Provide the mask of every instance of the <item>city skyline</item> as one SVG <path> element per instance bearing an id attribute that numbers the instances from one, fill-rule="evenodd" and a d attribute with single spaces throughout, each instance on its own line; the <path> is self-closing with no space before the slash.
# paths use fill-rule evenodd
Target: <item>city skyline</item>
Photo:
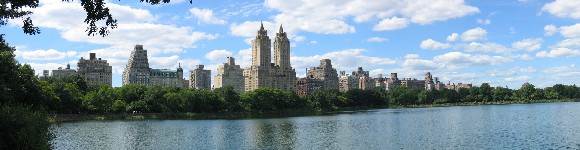
<path id="1" fill-rule="evenodd" d="M 525 81 L 542 88 L 556 84 L 580 84 L 580 70 L 574 61 L 580 54 L 580 24 L 576 23 L 580 16 L 580 3 L 571 0 L 541 1 L 532 0 L 494 1 L 440 1 L 399 3 L 395 0 L 376 1 L 322 2 L 286 2 L 294 5 L 271 1 L 229 1 L 228 6 L 217 2 L 193 1 L 193 5 L 183 1 L 176 1 L 160 6 L 151 6 L 135 2 L 123 1 L 108 2 L 114 18 L 119 20 L 119 28 L 113 29 L 108 37 L 87 37 L 84 31 L 86 27 L 79 2 L 41 1 L 31 18 L 42 30 L 42 34 L 30 36 L 22 33 L 18 20 L 10 21 L 9 25 L 0 29 L 8 43 L 17 48 L 16 57 L 20 63 L 31 63 L 37 74 L 42 75 L 42 70 L 53 70 L 71 64 L 71 68 L 76 68 L 76 61 L 89 53 L 95 53 L 113 65 L 113 86 L 122 86 L 121 76 L 134 45 L 141 44 L 150 50 L 150 64 L 152 68 L 177 68 L 180 62 L 186 73 L 203 64 L 210 70 L 213 78 L 219 65 L 225 62 L 226 57 L 234 57 L 242 69 L 251 65 L 251 40 L 256 34 L 256 29 L 262 21 L 270 37 L 274 37 L 279 26 L 283 25 L 291 42 L 291 64 L 298 77 L 304 77 L 306 68 L 318 66 L 320 59 L 331 59 L 336 70 L 350 72 L 362 67 L 369 71 L 372 77 L 382 74 L 398 73 L 403 77 L 420 78 L 429 71 L 444 82 L 481 84 L 487 82 L 494 86 L 506 86 L 518 89 Z M 61 13 L 65 11 L 82 13 Z"/>

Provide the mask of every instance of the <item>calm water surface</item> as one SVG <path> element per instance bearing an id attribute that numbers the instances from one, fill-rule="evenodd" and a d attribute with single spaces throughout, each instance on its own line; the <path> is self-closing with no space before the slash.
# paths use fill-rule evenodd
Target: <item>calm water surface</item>
<path id="1" fill-rule="evenodd" d="M 52 142 L 56 149 L 286 149 L 290 148 L 295 149 L 580 149 L 580 103 L 561 103 L 494 105 L 423 108 L 385 109 L 341 113 L 327 116 L 314 116 L 262 119 L 220 120 L 149 120 L 87 121 L 60 123 L 51 127 L 56 137 Z"/>

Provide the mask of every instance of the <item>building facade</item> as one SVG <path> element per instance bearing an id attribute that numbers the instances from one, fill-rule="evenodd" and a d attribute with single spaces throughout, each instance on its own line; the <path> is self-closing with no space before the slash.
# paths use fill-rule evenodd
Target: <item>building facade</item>
<path id="1" fill-rule="evenodd" d="M 147 50 L 143 49 L 143 45 L 136 45 L 132 51 L 125 69 L 123 72 L 122 79 L 123 85 L 134 84 L 149 86 L 156 86 L 179 87 L 188 87 L 183 84 L 185 80 L 183 77 L 183 69 L 178 64 L 178 68 L 174 69 L 153 69 L 149 67 L 147 52 Z"/>
<path id="2" fill-rule="evenodd" d="M 211 70 L 204 70 L 204 65 L 197 65 L 197 68 L 191 71 L 190 70 L 190 75 L 189 82 L 190 80 L 189 88 L 192 89 L 207 90 L 211 90 Z"/>
<path id="3" fill-rule="evenodd" d="M 257 33 L 258 33 L 254 40 L 252 40 L 252 64 L 249 68 L 245 68 L 243 71 L 245 85 L 244 90 L 246 92 L 254 90 L 262 87 L 266 87 L 295 92 L 296 90 L 296 71 L 291 67 L 290 60 L 290 43 L 285 31 L 284 33 L 283 29 L 281 25 L 279 31 L 276 35 L 274 43 L 274 63 L 271 63 L 271 41 L 267 33 L 262 24 Z"/>
<path id="4" fill-rule="evenodd" d="M 320 65 L 317 67 L 312 67 L 307 71 L 306 76 L 306 77 L 322 81 L 323 85 L 322 89 L 339 89 L 339 77 L 336 69 L 332 67 L 332 64 L 330 59 L 323 59 L 321 60 L 320 61 Z"/>
<path id="5" fill-rule="evenodd" d="M 77 64 L 77 71 L 79 75 L 83 77 L 85 81 L 99 84 L 106 84 L 110 86 L 112 86 L 112 68 L 107 61 L 100 58 L 96 58 L 96 54 L 94 53 L 90 53 L 90 58 L 85 60 L 82 56 L 79 60 Z"/>
<path id="6" fill-rule="evenodd" d="M 324 88 L 324 84 L 325 84 L 323 80 L 318 80 L 313 78 L 307 77 L 303 78 L 301 78 L 297 79 L 297 95 L 301 96 L 305 96 L 315 91 L 315 90 L 319 90 Z"/>
<path id="7" fill-rule="evenodd" d="M 51 76 L 57 78 L 67 77 L 77 73 L 77 71 L 73 69 L 70 68 L 70 64 L 67 64 L 66 68 L 64 69 L 61 68 L 63 67 L 60 67 L 56 70 L 52 70 L 52 72 Z M 44 72 L 43 73 L 44 75 Z"/>
<path id="8" fill-rule="evenodd" d="M 218 88 L 226 86 L 231 86 L 236 92 L 240 93 L 244 93 L 244 80 L 243 71 L 240 67 L 240 66 L 235 64 L 235 58 L 231 57 L 227 57 L 226 59 L 226 63 L 223 64 L 218 67 L 217 73 L 215 77 L 214 78 L 214 88 Z"/>

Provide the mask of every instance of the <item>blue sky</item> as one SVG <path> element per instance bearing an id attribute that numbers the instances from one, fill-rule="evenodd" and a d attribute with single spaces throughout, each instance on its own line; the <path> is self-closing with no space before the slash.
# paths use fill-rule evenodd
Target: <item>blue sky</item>
<path id="1" fill-rule="evenodd" d="M 98 57 L 108 60 L 113 67 L 113 86 L 121 86 L 121 75 L 133 46 L 141 43 L 149 52 L 150 68 L 176 68 L 179 62 L 187 73 L 198 64 L 203 64 L 212 71 L 213 76 L 219 64 L 224 63 L 226 57 L 233 56 L 242 67 L 248 67 L 251 62 L 250 40 L 255 36 L 261 20 L 272 39 L 281 23 L 291 39 L 291 62 L 299 77 L 305 75 L 305 68 L 319 65 L 319 59 L 331 59 L 336 70 L 351 72 L 360 66 L 371 72 L 372 76 L 397 72 L 400 77 L 422 78 L 425 73 L 429 71 L 444 82 L 480 84 L 486 82 L 494 86 L 506 86 L 517 89 L 525 82 L 530 82 L 540 88 L 557 84 L 580 84 L 580 69 L 577 65 L 580 52 L 580 1 L 574 0 L 423 0 L 416 1 L 398 0 L 308 0 L 286 1 L 277 0 L 257 1 L 204 1 L 194 0 L 192 5 L 184 0 L 174 0 L 170 3 L 152 6 L 134 1 L 110 1 L 107 5 L 120 26 L 107 37 L 86 36 L 83 10 L 78 1 L 66 3 L 59 0 L 40 0 L 41 5 L 33 10 L 34 14 L 30 16 L 35 24 L 41 28 L 41 35 L 26 35 L 21 31 L 21 19 L 11 20 L 9 25 L 0 28 L 0 33 L 6 34 L 5 39 L 17 48 L 16 57 L 22 63 L 31 64 L 39 74 L 45 69 L 56 69 L 70 63 L 74 69 L 79 57 L 88 57 L 90 52 L 96 52 Z"/>

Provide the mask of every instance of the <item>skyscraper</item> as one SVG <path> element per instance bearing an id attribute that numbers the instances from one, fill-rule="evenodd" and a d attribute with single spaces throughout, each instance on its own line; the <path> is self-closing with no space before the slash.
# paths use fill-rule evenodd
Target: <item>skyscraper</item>
<path id="1" fill-rule="evenodd" d="M 254 90 L 260 87 L 267 87 L 279 89 L 286 91 L 296 91 L 296 71 L 291 67 L 290 60 L 290 43 L 285 31 L 284 33 L 283 29 L 281 25 L 279 31 L 276 35 L 274 43 L 274 63 L 271 63 L 271 41 L 267 33 L 262 24 L 259 30 L 258 30 L 256 38 L 252 42 L 252 65 L 248 68 L 244 68 L 245 88 L 246 92 Z"/>
<path id="2" fill-rule="evenodd" d="M 244 93 L 244 82 L 243 71 L 240 67 L 240 66 L 235 64 L 235 59 L 232 57 L 227 57 L 226 62 L 218 67 L 217 74 L 214 79 L 214 88 L 218 88 L 226 86 L 232 86 L 235 91 L 239 93 Z"/>
<path id="3" fill-rule="evenodd" d="M 96 58 L 96 54 L 94 53 L 90 53 L 90 57 L 88 60 L 81 57 L 77 64 L 77 72 L 78 72 L 80 76 L 84 77 L 87 82 L 91 82 L 101 84 L 107 84 L 112 87 L 112 65 L 111 67 L 107 61 L 108 60 L 103 60 L 100 58 Z"/>

